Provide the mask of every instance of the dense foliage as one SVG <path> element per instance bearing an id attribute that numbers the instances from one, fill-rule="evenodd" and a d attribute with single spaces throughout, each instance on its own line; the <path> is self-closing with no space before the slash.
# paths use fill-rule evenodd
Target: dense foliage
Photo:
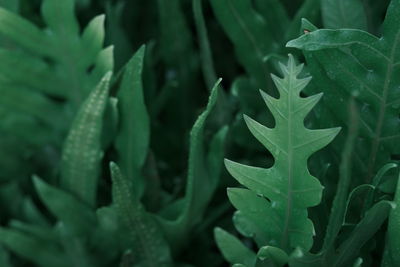
<path id="1" fill-rule="evenodd" d="M 43 267 L 176 266 L 295 267 L 400 266 L 400 191 L 398 162 L 400 154 L 400 0 L 50 0 L 0 0 L 0 267 L 36 266 Z"/>

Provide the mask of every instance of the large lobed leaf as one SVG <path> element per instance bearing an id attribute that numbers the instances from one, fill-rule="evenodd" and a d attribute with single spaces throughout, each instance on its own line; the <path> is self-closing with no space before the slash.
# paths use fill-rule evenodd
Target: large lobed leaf
<path id="1" fill-rule="evenodd" d="M 389 161 L 391 156 L 400 154 L 400 137 L 399 133 L 400 127 L 398 117 L 400 110 L 400 95 L 398 90 L 400 82 L 400 29 L 397 24 L 400 16 L 400 0 L 393 0 L 388 9 L 385 20 L 382 26 L 382 34 L 380 38 L 360 30 L 343 29 L 337 30 L 323 30 L 309 29 L 313 31 L 289 42 L 286 46 L 302 49 L 307 59 L 309 70 L 319 84 L 326 84 L 324 105 L 330 109 L 343 124 L 347 123 L 347 111 L 338 109 L 354 96 L 360 108 L 360 133 L 356 148 L 356 159 L 355 163 L 359 164 L 359 169 L 363 170 L 361 178 L 369 183 L 378 168 Z"/>
<path id="2" fill-rule="evenodd" d="M 261 92 L 265 102 L 275 118 L 275 128 L 268 128 L 245 116 L 246 122 L 251 132 L 272 154 L 275 160 L 274 165 L 269 169 L 248 166 L 226 160 L 226 167 L 232 176 L 251 191 L 241 189 L 229 190 L 229 195 L 233 204 L 246 224 L 239 224 L 238 230 L 254 237 L 259 245 L 269 245 L 278 247 L 289 253 L 297 246 L 309 251 L 313 242 L 313 224 L 307 217 L 307 208 L 318 205 L 321 200 L 323 188 L 317 179 L 310 174 L 307 165 L 307 160 L 313 153 L 327 145 L 339 133 L 339 128 L 313 130 L 307 129 L 304 125 L 304 120 L 306 116 L 322 96 L 321 94 L 304 98 L 300 97 L 300 93 L 309 82 L 311 78 L 297 78 L 303 67 L 295 64 L 291 54 L 287 65 L 281 64 L 281 69 L 284 75 L 283 79 L 273 75 L 272 76 L 280 95 L 279 99 L 273 98 L 265 93 Z"/>

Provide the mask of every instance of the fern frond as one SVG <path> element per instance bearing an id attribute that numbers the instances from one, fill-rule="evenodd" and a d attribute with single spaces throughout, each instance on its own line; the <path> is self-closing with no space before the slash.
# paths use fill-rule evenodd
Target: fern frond
<path id="1" fill-rule="evenodd" d="M 97 16 L 81 31 L 75 13 L 75 0 L 66 0 L 61 2 L 52 0 L 43 0 L 41 12 L 46 24 L 45 29 L 41 29 L 26 19 L 4 8 L 0 8 L 0 93 L 2 97 L 0 102 L 1 120 L 8 118 L 9 124 L 4 123 L 0 124 L 0 131 L 10 135 L 18 136 L 18 141 L 12 143 L 14 147 L 24 146 L 27 154 L 36 155 L 37 151 L 47 146 L 58 152 L 69 125 L 72 121 L 76 112 L 95 86 L 108 71 L 113 71 L 112 48 L 103 49 L 104 35 L 104 15 Z M 41 155 L 39 160 L 46 162 L 45 155 Z M 8 157 L 1 152 L 0 158 Z M 5 171 L 9 168 L 4 165 Z M 23 134 L 24 131 L 31 134 Z"/>

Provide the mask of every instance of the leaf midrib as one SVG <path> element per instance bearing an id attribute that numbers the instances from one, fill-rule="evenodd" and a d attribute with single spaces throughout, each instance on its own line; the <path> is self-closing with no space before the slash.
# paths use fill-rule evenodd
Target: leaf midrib
<path id="1" fill-rule="evenodd" d="M 288 95 L 288 114 L 287 118 L 288 132 L 287 134 L 288 138 L 288 145 L 287 149 L 288 153 L 288 190 L 287 194 L 285 220 L 283 230 L 283 236 L 281 242 L 281 248 L 287 248 L 288 246 L 289 224 L 291 220 L 292 206 L 292 185 L 293 165 L 292 167 L 293 161 L 293 157 L 292 136 L 292 82 L 292 78 L 293 77 L 289 76 L 289 81 L 287 93 Z M 294 73 L 293 64 L 291 64 L 289 73 Z"/>
<path id="2" fill-rule="evenodd" d="M 381 137 L 383 122 L 385 116 L 387 104 L 387 100 L 390 82 L 390 79 L 392 75 L 394 63 L 394 58 L 396 49 L 399 43 L 400 29 L 396 34 L 394 43 L 390 52 L 390 55 L 387 67 L 386 75 L 383 90 L 382 97 L 382 101 L 379 112 L 378 121 L 373 140 L 371 147 L 371 150 L 369 160 L 367 176 L 367 183 L 371 180 L 374 169 L 376 162 L 376 158 L 381 141 Z"/>

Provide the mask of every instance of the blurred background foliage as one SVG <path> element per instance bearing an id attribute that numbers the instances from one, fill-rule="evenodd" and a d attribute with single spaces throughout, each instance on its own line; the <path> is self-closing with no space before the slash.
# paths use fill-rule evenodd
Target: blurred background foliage
<path id="1" fill-rule="evenodd" d="M 221 91 L 214 111 L 210 114 L 205 127 L 206 142 L 224 125 L 229 125 L 225 157 L 242 162 L 250 161 L 257 166 L 267 166 L 272 164 L 272 156 L 266 157 L 263 147 L 252 138 L 241 117 L 244 113 L 268 126 L 273 126 L 273 118 L 266 110 L 258 93 L 259 88 L 276 96 L 268 73 L 279 71 L 276 67 L 279 60 L 284 60 L 290 51 L 302 62 L 303 57 L 299 50 L 285 48 L 286 42 L 301 35 L 301 18 L 305 17 L 318 27 L 335 28 L 355 27 L 352 21 L 340 20 L 340 24 L 331 21 L 322 0 L 159 0 L 76 0 L 75 11 L 79 34 L 96 15 L 105 14 L 105 35 L 103 48 L 113 46 L 114 73 L 116 78 L 112 82 L 111 91 L 117 91 L 125 65 L 142 45 L 146 45 L 143 69 L 143 92 L 150 120 L 150 151 L 143 169 L 143 174 L 162 189 L 162 202 L 172 202 L 185 194 L 190 137 L 190 132 L 195 121 L 206 105 L 211 89 L 217 78 L 222 77 Z M 33 174 L 44 177 L 49 184 L 56 185 L 58 177 L 63 144 L 75 115 L 88 93 L 84 88 L 92 88 L 100 78 L 91 80 L 92 61 L 82 71 L 73 64 L 68 67 L 65 61 L 69 56 L 73 60 L 79 54 L 66 44 L 63 52 L 67 58 L 58 59 L 45 55 L 39 63 L 37 57 L 40 53 L 31 49 L 27 53 L 1 34 L 0 44 L 0 94 L 9 93 L 7 98 L 0 95 L 0 223 L 4 226 L 15 220 L 26 221 L 33 208 L 39 210 L 54 221 L 38 198 L 31 180 Z M 196 266 L 223 266 L 223 260 L 213 241 L 212 229 L 217 225 L 234 232 L 231 220 L 232 208 L 226 196 L 226 187 L 235 184 L 224 169 L 209 208 L 205 212 L 204 221 L 191 231 L 190 246 L 183 249 L 173 257 L 178 262 L 184 262 Z M 314 215 L 317 234 L 323 231 L 333 192 L 328 191 L 337 183 L 337 168 L 325 168 L 332 161 L 340 162 L 336 155 L 324 150 L 315 155 L 311 170 L 324 180 L 327 191 L 327 207 L 318 207 Z M 83 92 L 77 101 L 62 94 L 47 92 L 40 94 L 29 89 L 44 86 L 46 76 L 29 77 L 43 66 L 43 62 L 47 64 L 49 73 L 55 75 L 61 71 L 66 76 L 54 81 L 61 88 L 75 90 L 71 81 L 74 75 L 79 76 L 78 92 Z M 42 29 L 48 25 L 41 13 L 42 0 L 0 0 L 0 6 L 23 17 Z M 389 1 L 362 0 L 362 4 L 367 18 L 358 26 L 378 35 Z M 111 201 L 111 178 L 107 169 L 108 162 L 116 157 L 114 149 L 104 140 L 105 157 L 98 190 L 98 208 Z M 33 61 L 17 69 L 21 76 L 13 76 L 5 69 L 13 68 L 13 58 L 3 51 L 21 52 Z M 148 193 L 142 200 L 147 210 L 156 212 L 162 209 Z M 6 90 L 10 84 L 16 87 L 23 87 L 29 96 L 14 95 Z M 45 118 L 35 116 L 34 112 L 38 106 L 45 107 Z M 29 266 L 29 262 L 12 257 L 15 266 Z M 332 127 L 314 120 L 311 114 L 308 125 Z M 107 132 L 114 127 L 106 121 L 104 126 Z M 105 116 L 112 116 L 112 108 L 108 107 Z M 125 257 L 126 265 L 121 266 L 129 266 L 129 257 Z M 352 17 L 351 10 L 347 10 L 348 14 L 341 15 Z M 20 85 L 18 79 L 28 81 Z M 52 47 L 42 47 L 44 52 Z"/>

